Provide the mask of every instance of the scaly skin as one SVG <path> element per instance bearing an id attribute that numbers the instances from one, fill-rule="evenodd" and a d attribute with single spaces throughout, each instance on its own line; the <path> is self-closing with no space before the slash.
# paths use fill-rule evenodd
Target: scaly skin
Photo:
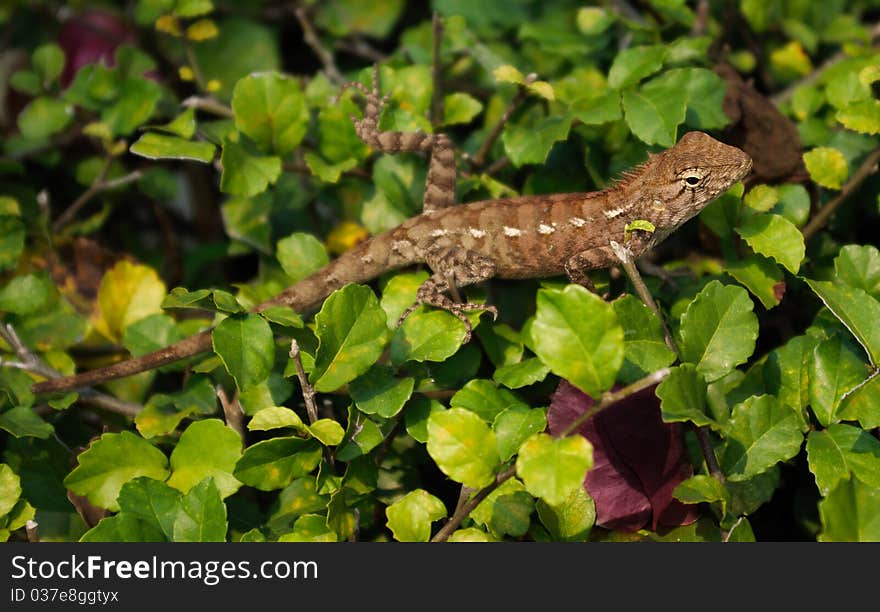
<path id="1" fill-rule="evenodd" d="M 453 301 L 447 294 L 458 295 L 456 289 L 494 277 L 514 279 L 554 276 L 566 273 L 573 282 L 590 284 L 585 272 L 617 264 L 611 242 L 625 243 L 635 258 L 640 256 L 698 213 L 714 199 L 750 172 L 752 162 L 748 155 L 701 132 L 686 133 L 676 145 L 652 157 L 612 187 L 599 192 L 530 196 L 482 201 L 450 207 L 449 189 L 454 187 L 454 164 L 448 138 L 442 135 L 404 134 L 377 131 L 381 103 L 375 83 L 371 91 L 359 86 L 368 98 L 364 120 L 354 121 L 360 137 L 384 151 L 432 150 L 432 165 L 425 197 L 425 212 L 382 234 L 371 238 L 256 308 L 257 312 L 272 306 L 286 305 L 299 312 L 308 311 L 345 284 L 367 282 L 389 271 L 415 264 L 427 264 L 434 274 L 420 287 L 417 302 L 446 309 L 464 321 L 470 334 L 470 327 L 462 312 L 481 308 L 495 313 L 494 307 Z M 36 383 L 34 393 L 58 392 L 88 386 L 151 369 L 211 350 L 211 331 L 206 331 L 150 354 L 80 374 Z M 625 227 L 636 219 L 653 223 L 654 231 L 633 230 L 625 242 Z"/>

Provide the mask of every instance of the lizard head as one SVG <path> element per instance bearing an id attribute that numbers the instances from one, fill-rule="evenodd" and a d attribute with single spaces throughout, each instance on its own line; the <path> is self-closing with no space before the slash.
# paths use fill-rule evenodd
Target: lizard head
<path id="1" fill-rule="evenodd" d="M 659 231 L 672 231 L 697 214 L 708 204 L 749 173 L 752 167 L 752 160 L 746 153 L 735 147 L 724 144 L 704 133 L 693 131 L 685 134 L 676 145 L 652 157 L 645 165 L 646 172 L 633 184 L 627 187 L 639 189 L 642 206 L 634 213 L 654 224 Z"/>

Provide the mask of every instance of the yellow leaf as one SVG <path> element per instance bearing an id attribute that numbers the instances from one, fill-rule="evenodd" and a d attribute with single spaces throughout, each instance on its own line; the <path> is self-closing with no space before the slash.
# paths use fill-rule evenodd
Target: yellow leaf
<path id="1" fill-rule="evenodd" d="M 779 73 L 784 78 L 788 79 L 809 74 L 813 69 L 812 62 L 805 52 L 800 42 L 791 40 L 788 44 L 772 52 L 770 58 L 773 69 Z"/>
<path id="2" fill-rule="evenodd" d="M 171 15 L 163 15 L 158 18 L 154 24 L 156 30 L 162 32 L 180 37 L 182 33 L 179 20 L 175 17 Z"/>
<path id="3" fill-rule="evenodd" d="M 326 242 L 326 247 L 329 252 L 337 255 L 346 252 L 368 237 L 368 233 L 366 229 L 356 223 L 349 221 L 344 221 L 338 225 L 328 234 Z"/>
<path id="4" fill-rule="evenodd" d="M 493 75 L 497 81 L 514 83 L 516 84 L 520 84 L 524 83 L 525 79 L 524 75 L 517 69 L 511 65 L 503 65 L 498 67 L 493 71 Z"/>
<path id="5" fill-rule="evenodd" d="M 530 91 L 548 100 L 553 101 L 555 98 L 554 90 L 551 84 L 545 81 L 537 81 L 527 86 Z"/>
<path id="6" fill-rule="evenodd" d="M 211 93 L 217 92 L 221 89 L 222 85 L 221 81 L 216 79 L 212 79 L 207 82 L 206 87 L 207 91 Z"/>
<path id="7" fill-rule="evenodd" d="M 187 38 L 197 42 L 211 39 L 216 37 L 219 33 L 216 24 L 211 19 L 201 19 L 188 27 L 186 33 Z"/>
<path id="8" fill-rule="evenodd" d="M 161 304 L 167 292 L 164 284 L 153 269 L 147 266 L 122 260 L 104 274 L 98 291 L 97 308 L 92 321 L 96 331 L 110 340 L 118 341 L 127 326 L 151 314 L 162 312 Z"/>
<path id="9" fill-rule="evenodd" d="M 181 66 L 179 69 L 179 76 L 181 80 L 189 82 L 189 81 L 193 81 L 195 77 L 194 72 L 189 66 Z"/>

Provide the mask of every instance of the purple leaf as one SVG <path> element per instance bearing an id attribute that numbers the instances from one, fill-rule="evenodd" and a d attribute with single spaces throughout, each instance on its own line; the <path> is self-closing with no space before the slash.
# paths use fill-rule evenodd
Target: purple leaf
<path id="1" fill-rule="evenodd" d="M 634 532 L 648 524 L 653 531 L 659 526 L 675 526 L 693 523 L 698 517 L 696 506 L 683 504 L 672 497 L 672 492 L 678 484 L 692 475 L 693 470 L 686 456 L 680 423 L 667 424 L 660 419 L 660 404 L 654 393 L 655 387 L 650 387 L 615 404 L 589 419 L 579 430 L 594 446 L 594 467 L 587 474 L 583 484 L 596 503 L 597 524 L 610 529 Z M 594 405 L 593 399 L 563 380 L 554 394 L 548 414 L 550 432 L 557 436 L 573 421 Z"/>
<path id="2" fill-rule="evenodd" d="M 65 53 L 66 59 L 65 66 L 61 76 L 61 84 L 66 87 L 80 68 L 86 65 L 103 61 L 105 65 L 112 66 L 114 62 L 114 53 L 119 44 L 135 42 L 133 33 L 119 17 L 108 11 L 93 10 L 74 16 L 65 22 L 58 36 L 57 43 Z"/>

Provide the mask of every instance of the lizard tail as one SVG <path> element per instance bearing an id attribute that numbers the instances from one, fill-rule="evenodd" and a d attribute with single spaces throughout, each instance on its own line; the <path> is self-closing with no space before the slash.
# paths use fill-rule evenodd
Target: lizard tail
<path id="1" fill-rule="evenodd" d="M 276 296 L 256 306 L 254 311 L 261 311 L 273 306 L 289 306 L 299 313 L 315 307 L 332 292 L 348 283 L 366 282 L 385 272 L 402 267 L 412 262 L 398 255 L 390 248 L 396 238 L 400 227 L 387 233 L 361 243 L 328 264 L 310 276 L 289 287 Z M 129 376 L 212 350 L 211 330 L 207 330 L 148 354 L 111 365 L 74 375 L 51 379 L 34 384 L 32 389 L 35 394 L 53 393 L 91 386 L 115 379 Z"/>

